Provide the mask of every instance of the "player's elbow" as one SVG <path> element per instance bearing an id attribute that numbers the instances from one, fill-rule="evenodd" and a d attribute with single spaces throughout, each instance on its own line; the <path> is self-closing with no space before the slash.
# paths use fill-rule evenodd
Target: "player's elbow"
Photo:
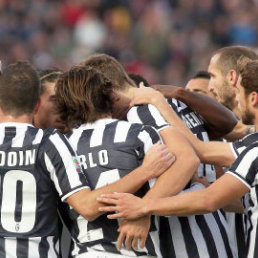
<path id="1" fill-rule="evenodd" d="M 215 211 L 219 208 L 215 200 L 208 194 L 206 194 L 202 201 L 202 210 L 206 213 L 211 213 Z"/>
<path id="2" fill-rule="evenodd" d="M 98 216 L 98 212 L 95 212 L 94 209 L 90 208 L 92 207 L 88 207 L 86 208 L 80 210 L 82 211 L 78 212 L 87 220 L 90 221 L 94 221 Z"/>

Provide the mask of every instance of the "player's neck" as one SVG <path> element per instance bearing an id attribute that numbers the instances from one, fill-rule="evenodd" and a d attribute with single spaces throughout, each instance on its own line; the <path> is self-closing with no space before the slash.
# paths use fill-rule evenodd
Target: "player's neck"
<path id="1" fill-rule="evenodd" d="M 9 114 L 4 114 L 1 109 L 0 112 L 0 121 L 1 123 L 10 122 L 23 123 L 27 123 L 32 124 L 32 120 L 33 116 L 32 114 L 25 114 L 17 117 Z"/>

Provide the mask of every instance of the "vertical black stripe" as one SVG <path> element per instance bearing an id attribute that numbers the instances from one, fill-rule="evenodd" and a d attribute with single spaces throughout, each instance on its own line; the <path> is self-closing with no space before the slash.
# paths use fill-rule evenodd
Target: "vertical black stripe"
<path id="1" fill-rule="evenodd" d="M 8 145 L 12 145 L 9 143 L 11 143 L 13 139 L 16 135 L 16 127 L 5 127 L 5 136 L 3 142 L 3 144 L 7 144 L 8 142 Z"/>
<path id="2" fill-rule="evenodd" d="M 103 135 L 102 145 L 109 146 L 112 148 L 113 145 L 114 147 L 114 141 L 116 130 L 117 127 L 119 122 L 117 121 L 106 125 L 104 130 Z"/>
<path id="3" fill-rule="evenodd" d="M 160 239 L 160 247 L 163 258 L 175 258 L 176 256 L 174 247 L 171 234 L 170 227 L 168 219 L 164 217 L 160 217 L 160 233 L 159 231 Z"/>
<path id="4" fill-rule="evenodd" d="M 2 258 L 6 258 L 5 242 L 5 239 L 2 237 L 0 237 L 0 257 Z"/>
<path id="5" fill-rule="evenodd" d="M 48 253 L 50 248 L 49 244 L 47 240 L 47 237 L 42 237 L 38 248 L 39 248 L 38 252 L 39 250 L 39 257 L 42 258 L 48 258 Z"/>
<path id="6" fill-rule="evenodd" d="M 206 243 L 207 248 L 210 258 L 218 258 L 218 254 L 215 242 L 213 238 L 213 236 L 207 223 L 204 215 L 196 215 L 195 218 L 198 225 L 201 231 L 203 236 Z M 212 216 L 212 214 L 208 214 L 207 216 Z"/>
<path id="7" fill-rule="evenodd" d="M 245 258 L 247 254 L 247 246 L 246 246 L 244 230 L 243 219 L 244 214 L 235 213 L 235 220 L 236 238 L 237 242 L 238 256 L 240 258 Z"/>
<path id="8" fill-rule="evenodd" d="M 229 241 L 227 233 L 224 227 L 224 226 L 221 221 L 218 213 L 220 211 L 217 211 L 213 213 L 213 215 L 217 223 L 223 240 L 225 247 L 228 258 L 233 258 L 233 256 Z"/>
<path id="9" fill-rule="evenodd" d="M 90 150 L 90 141 L 93 131 L 93 129 L 88 129 L 90 130 L 84 130 L 81 135 L 81 136 L 78 141 L 77 144 L 77 152 L 80 153 L 85 153 L 85 150 Z"/>
<path id="10" fill-rule="evenodd" d="M 160 138 L 157 132 L 153 127 L 149 126 L 143 126 L 142 130 L 141 131 L 145 130 L 145 131 L 149 133 L 151 139 L 153 144 L 154 144 L 160 140 Z"/>
<path id="11" fill-rule="evenodd" d="M 28 126 L 26 131 L 25 134 L 23 145 L 24 146 L 26 146 L 29 142 L 30 144 L 35 140 L 37 133 L 40 131 L 36 128 Z"/>
<path id="12" fill-rule="evenodd" d="M 183 235 L 185 243 L 186 243 L 186 250 L 189 258 L 190 257 L 194 258 L 198 258 L 200 257 L 199 254 L 198 249 L 192 234 L 188 219 L 187 217 L 178 217 L 179 221 L 180 222 Z"/>
<path id="13" fill-rule="evenodd" d="M 29 243 L 28 239 L 17 239 L 17 247 L 16 252 L 17 258 L 26 258 L 28 257 L 28 253 Z M 14 239 L 13 241 L 15 241 Z"/>
<path id="14" fill-rule="evenodd" d="M 156 123 L 155 119 L 154 118 L 150 112 L 148 105 L 143 105 L 145 106 L 138 106 L 137 109 L 137 113 L 139 117 L 143 124 L 148 125 L 150 125 L 157 129 L 159 129 L 159 127 Z"/>

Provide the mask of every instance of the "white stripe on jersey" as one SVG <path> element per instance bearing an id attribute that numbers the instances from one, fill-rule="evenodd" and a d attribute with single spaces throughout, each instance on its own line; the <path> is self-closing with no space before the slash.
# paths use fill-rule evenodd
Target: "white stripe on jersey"
<path id="1" fill-rule="evenodd" d="M 2 144 L 4 140 L 5 136 L 5 127 L 0 127 L 0 144 Z"/>
<path id="2" fill-rule="evenodd" d="M 254 211 L 251 216 L 252 229 L 250 233 L 249 238 L 248 254 L 247 258 L 254 258 L 254 253 L 256 245 L 257 239 L 257 233 L 256 228 L 257 230 L 258 213 Z M 256 206 L 257 208 L 257 200 L 256 203 L 255 202 L 254 207 Z"/>
<path id="3" fill-rule="evenodd" d="M 102 144 L 103 138 L 103 134 L 105 127 L 103 126 L 101 126 L 95 129 L 94 130 L 91 137 L 90 142 L 90 147 L 94 147 L 99 146 Z"/>
<path id="4" fill-rule="evenodd" d="M 149 234 L 152 240 L 156 254 L 157 254 L 157 257 L 162 257 L 162 255 L 160 249 L 160 240 L 158 231 L 157 230 L 155 231 L 150 231 Z M 154 222 L 157 229 L 159 228 L 159 222 L 158 220 L 160 219 L 156 216 L 154 216 Z M 156 182 L 156 179 L 155 180 Z"/>
<path id="5" fill-rule="evenodd" d="M 155 121 L 157 125 L 157 126 L 161 126 L 167 123 L 167 122 L 160 113 L 156 107 L 150 104 L 148 104 L 148 107 L 151 114 L 155 120 Z M 164 128 L 165 127 L 161 128 L 164 129 Z"/>
<path id="6" fill-rule="evenodd" d="M 48 238 L 47 236 L 47 242 L 49 243 L 49 247 L 50 247 L 48 251 L 48 257 L 55 257 L 56 255 L 56 253 L 54 249 L 55 245 L 54 244 L 54 238 L 53 236 L 49 236 Z M 59 250 L 59 249 L 60 248 L 56 249 Z"/>
<path id="7" fill-rule="evenodd" d="M 235 172 L 240 174 L 243 178 L 247 178 L 246 177 L 249 171 L 249 169 L 254 160 L 254 157 L 257 157 L 258 149 L 258 147 L 254 147 L 247 152 L 244 157 L 240 162 L 237 167 L 237 171 L 235 171 Z M 250 185 L 249 186 L 250 188 Z"/>
<path id="8" fill-rule="evenodd" d="M 222 236 L 221 238 L 221 233 L 219 229 L 218 225 L 214 217 L 213 216 L 209 216 L 209 219 L 207 219 L 207 215 L 205 214 L 204 216 L 208 225 L 211 230 L 212 235 L 215 243 L 219 258 L 228 258 L 227 252 L 226 251 L 224 242 Z"/>
<path id="9" fill-rule="evenodd" d="M 5 247 L 6 257 L 10 258 L 12 257 L 16 257 L 17 243 L 17 239 L 15 238 L 5 238 Z"/>
<path id="10" fill-rule="evenodd" d="M 39 244 L 41 240 L 41 237 L 37 237 L 33 238 L 29 238 L 30 241 L 28 241 L 28 258 L 38 257 L 39 255 Z M 53 256 L 53 257 L 57 257 L 55 256 L 57 255 Z"/>
<path id="11" fill-rule="evenodd" d="M 19 133 L 17 133 L 15 137 L 12 139 L 12 143 L 11 147 L 23 147 L 24 137 L 25 139 L 26 132 L 28 129 L 28 127 L 20 127 L 19 129 Z"/>
<path id="12" fill-rule="evenodd" d="M 127 120 L 129 121 L 133 121 L 134 123 L 138 123 L 142 124 L 142 122 L 140 118 L 137 113 L 137 106 L 132 107 L 128 112 L 127 115 Z"/>
<path id="13" fill-rule="evenodd" d="M 39 130 L 36 135 L 34 141 L 33 139 L 32 145 L 35 145 L 40 143 L 42 139 L 43 135 L 43 130 Z"/>
<path id="14" fill-rule="evenodd" d="M 116 131 L 114 139 L 114 143 L 122 142 L 126 142 L 125 141 L 127 137 L 128 132 L 131 126 L 131 124 L 127 122 L 123 121 L 122 121 L 117 124 Z"/>
<path id="15" fill-rule="evenodd" d="M 79 138 L 80 138 L 83 131 L 83 129 L 81 126 L 79 129 L 78 127 L 75 131 L 74 129 L 73 132 L 71 136 L 69 138 L 69 142 L 75 151 L 77 152 L 77 146 L 78 148 L 77 142 L 78 144 Z"/>
<path id="16" fill-rule="evenodd" d="M 50 174 L 51 180 L 54 182 L 55 186 L 56 189 L 59 194 L 60 197 L 62 194 L 61 187 L 60 189 L 58 178 L 57 178 L 55 169 L 50 159 L 46 153 L 45 152 L 44 158 L 46 167 Z"/>
<path id="17" fill-rule="evenodd" d="M 74 163 L 72 159 L 71 161 L 71 154 L 68 148 L 63 141 L 57 134 L 56 134 L 49 136 L 50 141 L 52 141 L 52 142 L 59 153 L 59 154 L 61 157 L 65 167 L 66 172 L 71 188 L 73 188 L 79 185 L 81 185 L 81 180 L 80 182 L 79 176 Z M 68 159 L 66 158 L 69 157 Z"/>
<path id="18" fill-rule="evenodd" d="M 146 153 L 150 148 L 150 147 L 154 145 L 153 144 L 152 140 L 150 136 L 146 131 L 143 131 L 139 133 L 138 137 L 143 143 L 144 147 L 144 151 L 145 155 Z"/>

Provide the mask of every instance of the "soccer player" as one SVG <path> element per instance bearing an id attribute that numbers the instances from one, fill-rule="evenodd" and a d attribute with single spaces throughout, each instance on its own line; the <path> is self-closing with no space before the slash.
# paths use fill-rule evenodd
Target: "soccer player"
<path id="1" fill-rule="evenodd" d="M 189 80 L 187 84 L 185 87 L 187 90 L 208 96 L 214 99 L 216 99 L 215 93 L 214 92 L 209 90 L 208 85 L 209 87 L 210 74 L 206 71 L 200 71 L 196 73 L 190 81 Z"/>
<path id="2" fill-rule="evenodd" d="M 0 174 L 1 181 L 0 202 L 1 206 L 0 235 L 0 257 L 26 257 L 30 258 L 49 257 L 60 257 L 58 245 L 58 227 L 57 204 L 58 199 L 66 202 L 83 216 L 90 217 L 92 212 L 87 193 L 91 193 L 86 179 L 77 160 L 75 153 L 65 137 L 57 131 L 52 129 L 43 131 L 31 125 L 32 119 L 40 104 L 39 97 L 39 80 L 36 70 L 27 62 L 18 62 L 8 66 L 3 72 L 0 78 Z M 143 174 L 153 169 L 154 163 L 147 167 L 141 166 L 134 180 L 138 182 L 138 176 L 144 178 Z M 163 160 L 157 163 L 161 164 Z"/>
<path id="3" fill-rule="evenodd" d="M 186 159 L 190 157 L 185 151 L 185 145 L 179 145 L 176 150 L 173 145 L 178 142 L 171 134 L 171 128 L 162 128 L 162 125 L 167 123 L 158 110 L 152 105 L 146 105 L 134 107 L 129 110 L 130 103 L 137 91 L 134 83 L 130 79 L 119 62 L 110 56 L 103 54 L 98 54 L 90 57 L 81 63 L 81 65 L 89 65 L 101 71 L 110 79 L 118 85 L 117 92 L 119 99 L 115 109 L 119 115 L 127 115 L 127 121 L 141 123 L 152 126 L 159 130 L 162 137 L 165 142 L 176 154 L 178 167 L 174 164 L 171 168 L 173 172 L 164 176 L 160 177 L 155 186 L 147 194 L 151 194 L 148 198 L 160 196 L 171 196 L 177 194 L 190 180 L 190 173 L 183 174 L 184 168 L 182 164 L 187 165 Z M 207 256 L 234 257 L 233 245 L 231 245 L 228 234 L 227 222 L 219 210 L 216 213 L 198 217 L 193 216 L 184 218 L 178 217 L 160 218 L 160 231 L 162 254 L 165 257 L 172 257 L 175 253 L 181 257 L 190 257 L 199 255 L 206 258 Z M 169 106 L 176 111 L 178 115 L 201 140 L 208 140 L 208 135 L 202 118 L 188 107 L 182 102 L 175 99 L 168 99 Z M 214 182 L 216 178 L 215 172 L 212 165 L 202 164 L 198 168 L 198 173 L 199 177 L 206 176 L 209 182 Z M 229 120 L 233 114 L 230 113 Z M 191 167 L 188 169 L 192 170 L 195 168 Z M 193 233 L 198 231 L 198 234 Z"/>
<path id="4" fill-rule="evenodd" d="M 56 109 L 55 86 L 55 84 L 58 79 L 58 78 L 62 73 L 61 71 L 54 69 L 50 69 L 52 70 L 48 70 L 44 71 L 43 75 L 40 75 L 40 81 L 41 85 L 40 90 L 40 94 L 41 104 L 38 111 L 34 116 L 33 118 L 33 122 L 34 126 L 43 129 L 51 128 L 55 128 L 61 130 L 61 132 L 64 128 L 64 126 L 61 122 L 58 114 Z"/>
<path id="5" fill-rule="evenodd" d="M 116 86 L 107 79 L 103 74 L 92 68 L 77 66 L 60 76 L 56 86 L 56 96 L 61 118 L 65 123 L 68 128 L 74 128 L 69 136 L 69 140 L 77 152 L 82 166 L 85 170 L 85 174 L 92 190 L 97 189 L 108 184 L 121 181 L 118 179 L 128 177 L 128 173 L 140 165 L 148 149 L 155 143 L 160 140 L 159 134 L 153 128 L 139 124 L 134 124 L 116 119 L 112 119 L 112 112 L 114 109 L 114 104 L 118 98 L 114 93 Z M 143 248 L 146 239 L 141 240 L 141 250 L 128 251 L 123 247 L 117 250 L 116 243 L 119 234 L 118 231 L 119 221 L 109 221 L 104 214 L 97 218 L 97 216 L 87 220 L 68 207 L 66 207 L 64 219 L 72 235 L 73 243 L 72 255 L 78 257 L 125 257 L 138 256 L 145 257 L 156 256 L 160 257 L 158 238 L 155 218 L 151 219 L 150 233 L 148 235 L 145 248 Z M 145 184 L 137 193 L 142 197 L 154 182 L 149 180 L 149 184 Z M 137 247 L 138 238 L 132 239 L 128 238 L 125 242 L 126 246 L 131 245 L 130 241 L 132 241 L 133 246 Z M 149 225 L 149 218 L 145 218 L 139 222 Z M 124 180 L 124 190 L 126 190 L 128 182 Z M 70 218 L 65 218 L 68 212 Z M 170 160 L 169 155 L 166 159 Z"/>
<path id="6" fill-rule="evenodd" d="M 258 223 L 257 218 L 257 175 L 258 169 L 257 165 L 258 155 L 258 133 L 254 133 L 244 138 L 243 140 L 232 145 L 236 152 L 240 153 L 227 173 L 206 189 L 184 194 L 169 198 L 150 200 L 150 201 L 138 199 L 132 196 L 121 194 L 114 194 L 109 196 L 105 196 L 99 199 L 109 204 L 113 204 L 115 207 L 102 208 L 102 210 L 109 211 L 116 211 L 119 213 L 111 217 L 117 218 L 121 217 L 126 218 L 133 218 L 151 213 L 159 215 L 177 215 L 200 214 L 213 211 L 224 206 L 235 199 L 240 197 L 249 192 L 250 192 L 250 205 L 248 208 L 248 213 L 251 226 L 248 232 L 247 242 L 248 246 L 248 256 L 249 258 L 258 256 L 257 227 Z M 237 99 L 241 115 L 249 122 L 258 126 L 257 116 L 258 118 L 258 61 L 242 60 L 238 66 L 240 74 L 237 85 Z M 216 150 L 229 156 L 234 154 L 230 150 L 226 151 L 222 149 Z M 125 208 L 130 206 L 130 210 Z M 229 145 L 227 142 L 223 145 Z M 213 148 L 218 146 L 214 144 Z"/>

